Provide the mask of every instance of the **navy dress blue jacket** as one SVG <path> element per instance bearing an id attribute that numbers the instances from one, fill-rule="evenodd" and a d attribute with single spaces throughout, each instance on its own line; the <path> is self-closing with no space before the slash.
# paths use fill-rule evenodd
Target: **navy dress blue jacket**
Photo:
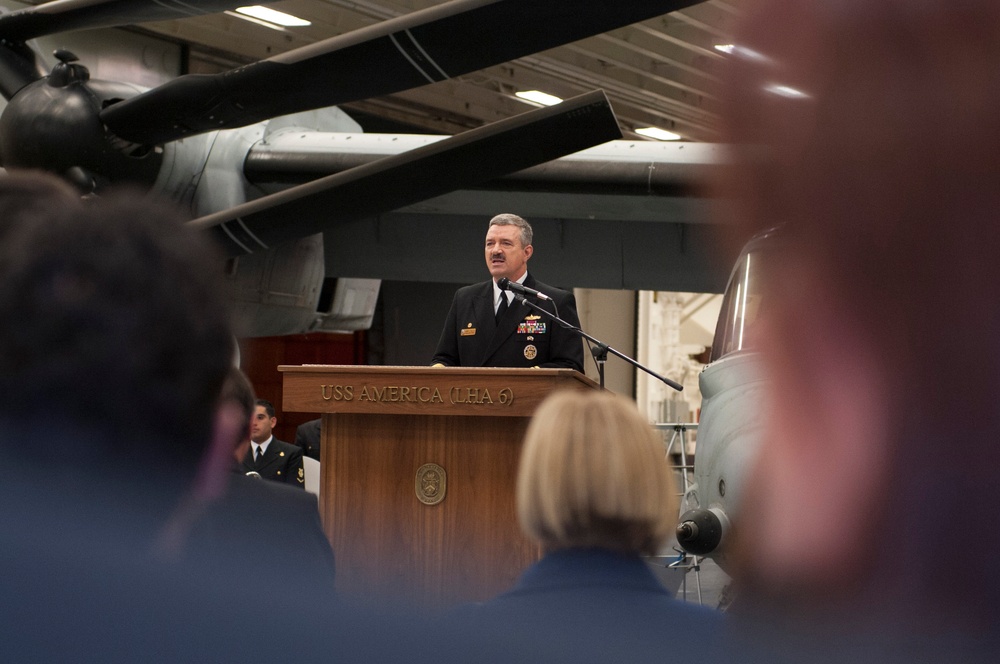
<path id="1" fill-rule="evenodd" d="M 570 368 L 583 372 L 583 345 L 579 335 L 553 322 L 524 304 L 514 301 L 498 324 L 495 318 L 493 281 L 487 281 L 461 288 L 456 292 L 431 364 L 439 363 L 448 366 L 477 367 L 517 367 Z M 580 323 L 573 294 L 536 281 L 529 272 L 524 285 L 549 295 L 553 301 L 539 304 L 546 311 L 557 313 L 566 322 L 579 328 Z"/>
<path id="2" fill-rule="evenodd" d="M 303 448 L 272 438 L 259 465 L 255 461 L 253 455 L 253 446 L 251 445 L 244 457 L 242 464 L 244 472 L 256 471 L 262 478 L 285 483 L 289 485 L 304 488 Z"/>
<path id="3" fill-rule="evenodd" d="M 674 662 L 711 661 L 717 656 L 722 634 L 723 614 L 708 608 L 675 600 L 638 556 L 591 548 L 561 550 L 549 554 L 525 571 L 514 588 L 484 603 L 458 608 L 450 625 L 454 632 L 454 642 L 472 661 L 601 662 Z"/>

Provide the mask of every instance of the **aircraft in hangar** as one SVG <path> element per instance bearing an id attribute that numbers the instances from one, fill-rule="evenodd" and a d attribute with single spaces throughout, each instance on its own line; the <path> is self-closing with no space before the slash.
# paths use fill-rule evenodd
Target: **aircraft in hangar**
<path id="1" fill-rule="evenodd" d="M 702 404 L 694 472 L 694 482 L 685 496 L 686 511 L 681 515 L 677 531 L 678 542 L 689 554 L 711 557 L 725 570 L 731 569 L 734 522 L 739 522 L 739 513 L 748 475 L 764 437 L 768 382 L 764 374 L 760 353 L 755 350 L 756 327 L 766 313 L 766 297 L 761 288 L 762 276 L 773 262 L 774 249 L 781 240 L 781 228 L 773 228 L 756 235 L 743 248 L 733 267 L 718 319 L 709 361 L 699 376 Z"/>
<path id="2" fill-rule="evenodd" d="M 533 207 L 550 210 L 569 204 L 591 206 L 577 217 L 616 234 L 625 223 L 641 224 L 631 232 L 631 248 L 649 251 L 653 220 L 704 214 L 693 200 L 674 195 L 718 159 L 713 146 L 689 144 L 685 153 L 675 146 L 613 141 L 622 135 L 606 97 L 600 90 L 450 137 L 427 138 L 366 134 L 334 105 L 400 91 L 466 73 L 696 4 L 696 0 L 632 0 L 568 3 L 561 0 L 454 0 L 215 75 L 185 75 L 151 89 L 94 78 L 69 50 L 56 51 L 57 63 L 47 73 L 30 40 L 75 30 L 126 25 L 232 10 L 245 3 L 221 0 L 192 3 L 157 0 L 58 0 L 0 15 L 0 93 L 9 101 L 0 119 L 0 163 L 7 169 L 39 168 L 62 175 L 89 194 L 125 184 L 170 196 L 191 212 L 192 224 L 216 236 L 230 259 L 226 267 L 235 289 L 240 336 L 262 336 L 320 330 L 362 329 L 370 325 L 370 315 L 336 316 L 344 299 L 375 299 L 370 280 L 394 277 L 391 260 L 376 246 L 389 235 L 406 232 L 406 210 L 426 216 L 444 209 L 487 215 L 510 208 L 531 216 Z M 660 266 L 626 258 L 589 263 L 589 273 L 558 275 L 559 282 L 576 286 L 632 288 L 650 287 L 625 272 L 652 273 Z M 669 242 L 682 247 L 699 245 L 695 230 Z M 687 258 L 691 275 L 705 256 L 695 252 Z M 401 210 L 403 221 L 389 227 Z"/>

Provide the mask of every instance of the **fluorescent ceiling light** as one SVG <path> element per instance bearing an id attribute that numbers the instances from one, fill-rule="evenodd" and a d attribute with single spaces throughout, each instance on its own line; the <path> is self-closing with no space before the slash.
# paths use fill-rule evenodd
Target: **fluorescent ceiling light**
<path id="1" fill-rule="evenodd" d="M 560 98 L 537 90 L 531 90 L 529 91 L 519 91 L 515 93 L 515 96 L 521 99 L 545 106 L 550 106 L 555 105 L 564 101 Z"/>
<path id="2" fill-rule="evenodd" d="M 249 22 L 280 32 L 287 33 L 287 29 L 276 24 L 232 11 L 225 11 L 224 14 Z"/>
<path id="3" fill-rule="evenodd" d="M 658 140 L 665 141 L 677 140 L 681 139 L 681 135 L 655 127 L 645 127 L 643 128 L 636 128 L 634 133 Z"/>
<path id="4" fill-rule="evenodd" d="M 261 6 L 247 6 L 238 8 L 234 11 L 242 17 L 250 17 L 264 21 L 273 24 L 286 27 L 301 27 L 311 25 L 311 22 L 286 13 Z"/>
<path id="5" fill-rule="evenodd" d="M 731 48 L 728 53 L 740 58 L 765 63 L 771 63 L 771 59 L 768 57 L 758 52 L 744 46 L 734 45 L 720 45 L 715 47 L 716 49 L 723 50 L 722 46 Z"/>
<path id="6" fill-rule="evenodd" d="M 731 54 L 735 48 L 735 44 L 717 44 L 713 47 L 719 51 L 727 54 Z"/>
<path id="7" fill-rule="evenodd" d="M 808 98 L 809 95 L 797 89 L 786 85 L 777 84 L 774 84 L 763 87 L 766 91 L 783 97 L 794 99 L 801 99 Z"/>

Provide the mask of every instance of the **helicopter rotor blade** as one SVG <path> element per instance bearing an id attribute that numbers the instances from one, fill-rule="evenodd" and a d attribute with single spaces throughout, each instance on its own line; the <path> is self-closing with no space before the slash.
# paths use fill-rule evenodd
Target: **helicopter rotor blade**
<path id="1" fill-rule="evenodd" d="M 187 75 L 102 110 L 101 119 L 117 136 L 139 143 L 158 144 L 211 130 L 244 126 L 271 117 L 385 95 L 458 76 L 693 5 L 702 0 L 498 0 L 453 0 L 216 75 Z"/>
<path id="2" fill-rule="evenodd" d="M 9 43 L 26 41 L 37 37 L 74 30 L 110 27 L 147 22 L 185 18 L 231 10 L 246 4 L 246 0 L 140 0 L 56 0 L 47 3 L 10 12 L 0 16 L 0 40 Z"/>
<path id="3" fill-rule="evenodd" d="M 334 224 L 366 218 L 452 191 L 466 188 L 621 137 L 617 121 L 604 92 L 599 90 L 564 101 L 557 105 L 531 111 L 412 150 L 356 167 L 191 221 L 192 226 L 213 232 L 230 257 L 267 249 L 277 244 L 315 234 Z"/>

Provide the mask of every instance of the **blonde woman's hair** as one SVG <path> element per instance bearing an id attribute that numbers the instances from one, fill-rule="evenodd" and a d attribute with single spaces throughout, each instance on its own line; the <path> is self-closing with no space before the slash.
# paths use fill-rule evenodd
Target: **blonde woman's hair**
<path id="1" fill-rule="evenodd" d="M 603 392 L 565 391 L 552 395 L 541 404 L 529 425 L 521 456 L 517 482 L 517 510 L 522 530 L 549 550 L 573 547 L 600 547 L 623 552 L 653 555 L 677 523 L 678 503 L 672 472 L 665 458 L 663 445 L 632 401 Z"/>

